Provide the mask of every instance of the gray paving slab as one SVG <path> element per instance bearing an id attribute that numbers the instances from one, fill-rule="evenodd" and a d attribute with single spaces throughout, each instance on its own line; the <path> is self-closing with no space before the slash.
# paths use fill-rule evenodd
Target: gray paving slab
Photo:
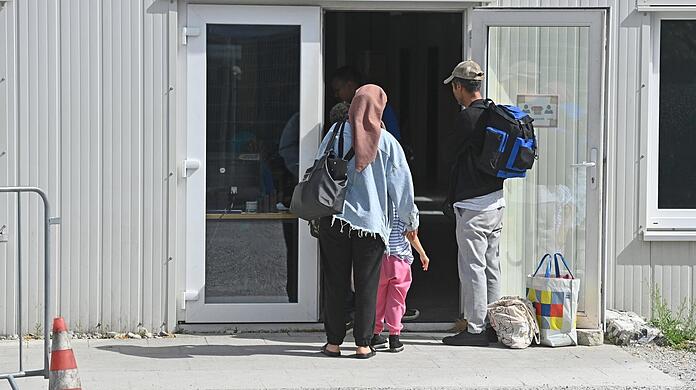
<path id="1" fill-rule="evenodd" d="M 369 360 L 353 359 L 354 345 L 347 341 L 343 346 L 344 357 L 330 359 L 317 352 L 325 340 L 321 334 L 310 333 L 278 333 L 219 335 L 184 335 L 168 339 L 142 340 L 72 340 L 84 388 L 105 390 L 128 389 L 272 389 L 289 388 L 326 389 L 330 388 L 389 389 L 520 388 L 545 388 L 575 386 L 582 388 L 623 387 L 679 387 L 681 383 L 621 349 L 613 346 L 552 348 L 535 347 L 522 350 L 511 350 L 503 347 L 475 348 L 445 346 L 440 341 L 445 334 L 415 333 L 404 334 L 405 351 L 397 354 L 381 353 Z M 16 355 L 16 343 L 0 342 L 0 372 L 12 364 Z M 26 344 L 25 361 L 41 363 L 41 341 L 32 341 Z M 47 389 L 47 382 L 37 378 L 19 379 L 21 390 Z M 7 385 L 0 380 L 0 389 Z"/>

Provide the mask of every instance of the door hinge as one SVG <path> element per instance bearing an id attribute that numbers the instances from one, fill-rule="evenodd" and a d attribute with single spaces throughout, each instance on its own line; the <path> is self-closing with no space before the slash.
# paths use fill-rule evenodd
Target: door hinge
<path id="1" fill-rule="evenodd" d="M 199 291 L 187 290 L 184 293 L 184 299 L 187 301 L 197 301 L 199 298 Z"/>
<path id="2" fill-rule="evenodd" d="M 186 26 L 182 28 L 182 45 L 187 45 L 188 39 L 188 37 L 196 37 L 200 35 L 200 28 L 196 27 L 186 27 Z"/>

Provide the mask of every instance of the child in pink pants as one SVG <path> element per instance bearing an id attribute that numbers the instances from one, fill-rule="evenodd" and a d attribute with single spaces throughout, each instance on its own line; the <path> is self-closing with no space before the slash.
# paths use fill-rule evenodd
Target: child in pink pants
<path id="1" fill-rule="evenodd" d="M 403 327 L 401 321 L 406 308 L 405 302 L 407 293 L 411 284 L 411 265 L 414 259 L 411 248 L 411 244 L 419 254 L 424 272 L 428 270 L 429 260 L 416 234 L 406 234 L 406 228 L 394 211 L 389 241 L 388 252 L 384 255 L 382 264 L 377 296 L 376 317 L 374 333 L 371 344 L 375 349 L 386 348 L 387 339 L 381 335 L 385 321 L 389 334 L 389 352 L 401 352 L 404 348 L 399 339 L 399 335 Z"/>

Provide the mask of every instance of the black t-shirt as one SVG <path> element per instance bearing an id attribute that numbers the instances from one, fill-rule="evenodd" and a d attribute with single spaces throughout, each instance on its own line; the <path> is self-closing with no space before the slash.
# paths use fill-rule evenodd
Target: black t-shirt
<path id="1" fill-rule="evenodd" d="M 486 111 L 484 100 L 480 99 L 475 101 L 467 108 L 459 112 L 455 127 L 449 143 L 451 149 L 448 153 L 448 159 L 452 168 L 450 179 L 450 192 L 448 196 L 450 203 L 473 198 L 501 190 L 503 186 L 503 179 L 492 176 L 481 171 L 476 167 L 475 160 L 483 146 L 486 124 Z"/>

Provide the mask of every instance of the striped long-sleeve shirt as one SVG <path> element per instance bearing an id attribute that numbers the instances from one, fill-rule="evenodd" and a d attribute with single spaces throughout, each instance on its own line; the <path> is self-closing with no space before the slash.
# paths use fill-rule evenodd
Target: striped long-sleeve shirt
<path id="1" fill-rule="evenodd" d="M 394 210 L 391 225 L 391 231 L 389 237 L 389 241 L 388 254 L 391 256 L 395 256 L 401 260 L 412 264 L 414 258 L 410 244 L 404 234 L 407 231 L 406 226 L 399 218 L 396 210 Z"/>

